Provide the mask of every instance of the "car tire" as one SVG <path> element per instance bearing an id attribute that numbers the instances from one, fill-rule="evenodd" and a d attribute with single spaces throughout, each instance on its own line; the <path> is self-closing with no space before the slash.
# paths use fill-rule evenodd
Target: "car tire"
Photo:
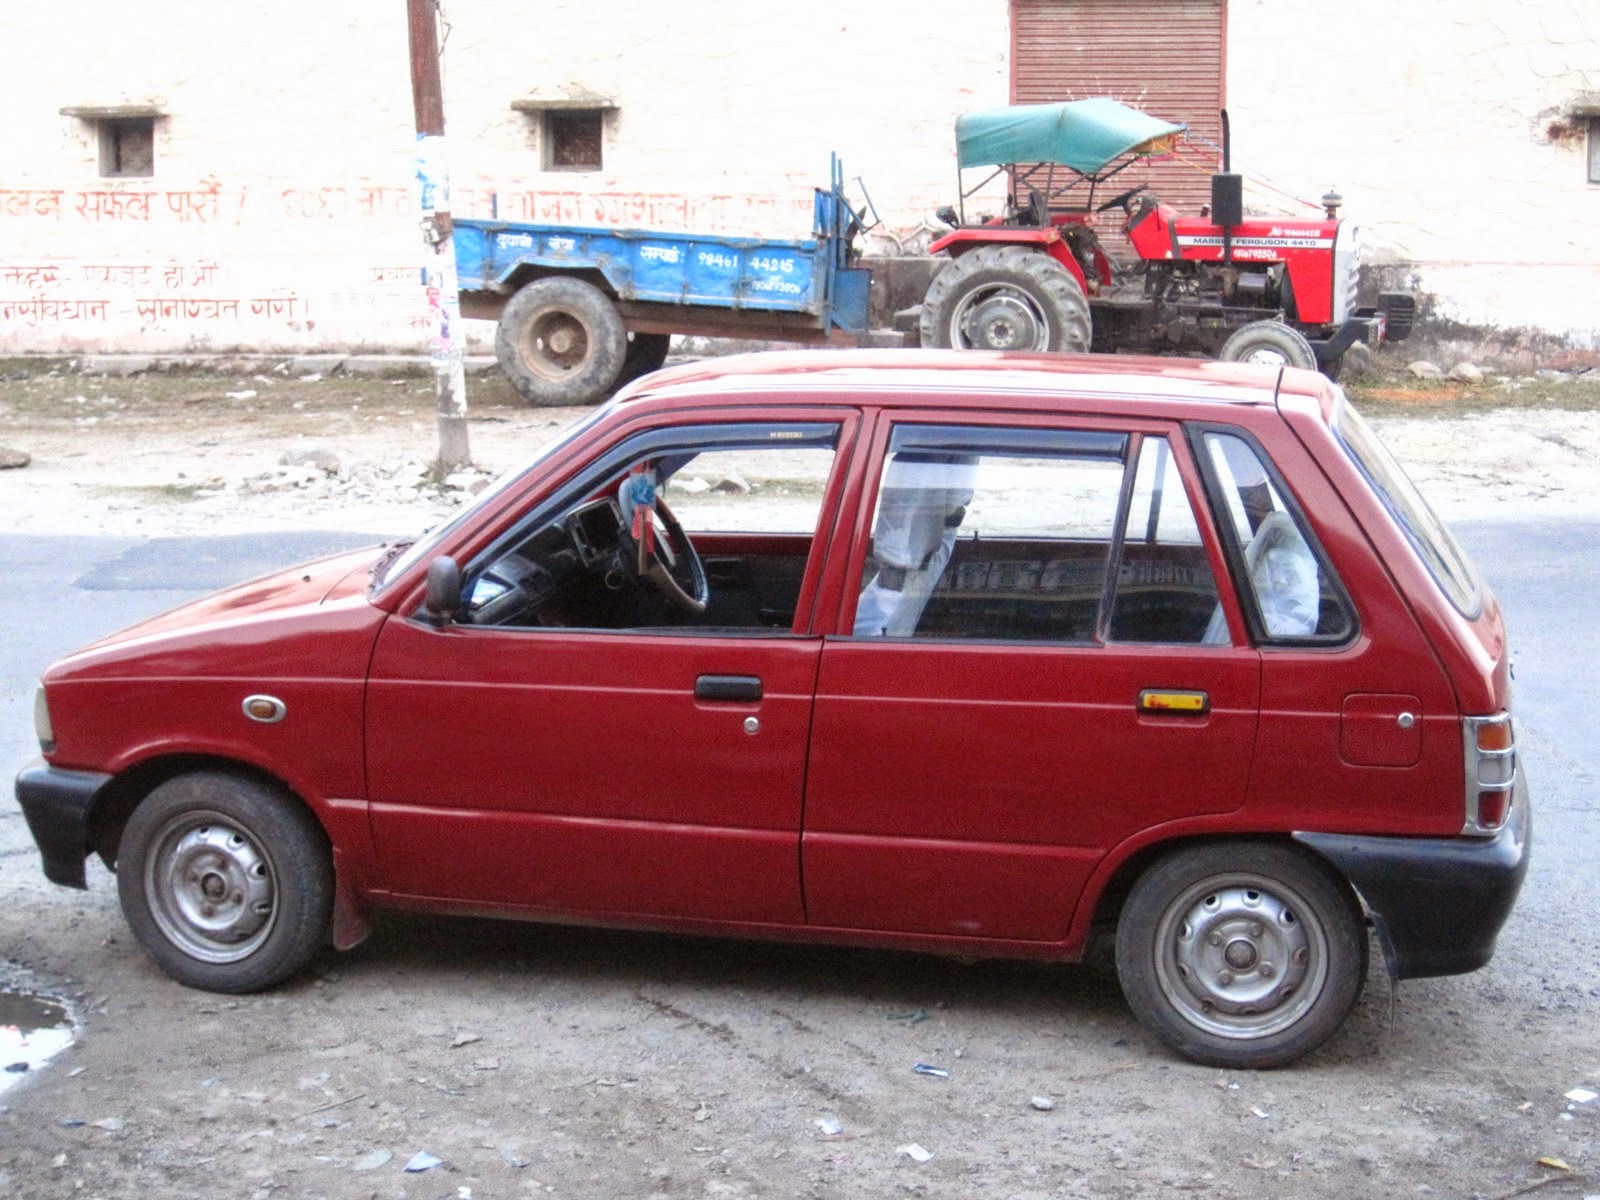
<path id="1" fill-rule="evenodd" d="M 122 836 L 116 863 L 119 896 L 127 923 L 152 958 L 167 974 L 186 986 L 215 992 L 246 993 L 269 987 L 301 971 L 328 940 L 333 906 L 334 878 L 328 837 L 313 815 L 291 794 L 249 777 L 222 771 L 197 771 L 163 782 L 135 809 Z"/>
<path id="2" fill-rule="evenodd" d="M 1116 938 L 1116 968 L 1128 1003 L 1141 1022 L 1171 1049 L 1200 1064 L 1237 1069 L 1285 1066 L 1322 1045 L 1338 1030 L 1362 990 L 1368 966 L 1364 919 L 1352 889 L 1327 866 L 1290 846 L 1242 841 L 1193 845 L 1162 857 L 1136 881 L 1119 917 Z"/>
<path id="3" fill-rule="evenodd" d="M 1068 269 L 1041 251 L 1020 246 L 984 246 L 965 252 L 937 274 L 926 294 L 918 327 L 922 347 L 1043 352 L 1088 352 L 1092 335 L 1091 312 L 1082 287 Z"/>
<path id="4" fill-rule="evenodd" d="M 1319 369 L 1316 354 L 1307 339 L 1294 328 L 1279 321 L 1257 321 L 1239 328 L 1224 343 L 1217 357 L 1222 361 L 1253 363 L 1281 367 L 1286 366 L 1312 370 Z"/>
<path id="5" fill-rule="evenodd" d="M 548 276 L 525 285 L 509 300 L 500 314 L 495 340 L 497 360 L 508 380 L 529 404 L 542 407 L 594 404 L 614 387 L 623 368 L 628 346 L 625 327 L 615 306 L 599 288 L 583 280 L 566 276 Z"/>

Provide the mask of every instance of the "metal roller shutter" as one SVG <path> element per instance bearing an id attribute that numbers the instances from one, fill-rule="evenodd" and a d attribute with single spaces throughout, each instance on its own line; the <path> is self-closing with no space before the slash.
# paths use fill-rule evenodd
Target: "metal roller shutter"
<path id="1" fill-rule="evenodd" d="M 1112 193 L 1142 182 L 1182 214 L 1195 214 L 1210 200 L 1210 170 L 1220 169 L 1207 145 L 1222 146 L 1219 111 L 1224 105 L 1226 0 L 1012 0 L 1012 102 L 1031 103 L 1109 96 L 1161 118 L 1188 123 L 1194 143 L 1181 151 L 1184 160 L 1139 164 L 1117 176 Z M 1113 255 L 1127 252 L 1120 239 L 1106 238 Z"/>

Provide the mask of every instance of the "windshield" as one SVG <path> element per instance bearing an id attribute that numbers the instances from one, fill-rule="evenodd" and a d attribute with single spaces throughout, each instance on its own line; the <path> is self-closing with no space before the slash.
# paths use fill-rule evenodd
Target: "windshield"
<path id="1" fill-rule="evenodd" d="M 517 465 L 501 475 L 469 504 L 419 538 L 375 573 L 371 591 L 376 593 L 401 576 L 414 565 L 428 557 L 449 534 L 495 500 L 537 465 L 556 454 L 609 414 L 614 404 L 608 403 L 597 408 L 565 429 L 556 439 L 544 447 L 529 461 Z"/>
<path id="2" fill-rule="evenodd" d="M 1332 424 L 1335 436 L 1373 488 L 1451 603 L 1468 619 L 1476 619 L 1482 608 L 1482 585 L 1473 564 L 1397 462 L 1370 427 L 1341 394 Z"/>

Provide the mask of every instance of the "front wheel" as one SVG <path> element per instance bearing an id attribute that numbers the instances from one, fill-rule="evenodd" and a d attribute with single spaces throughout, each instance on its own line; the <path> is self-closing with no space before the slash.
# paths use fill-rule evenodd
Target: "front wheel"
<path id="1" fill-rule="evenodd" d="M 1238 842 L 1191 846 L 1161 859 L 1136 882 L 1119 919 L 1116 938 L 1117 970 L 1129 1006 L 1148 1029 L 1177 1052 L 1204 1065 L 1244 1069 L 1282 1066 L 1316 1049 L 1337 1031 L 1361 992 L 1367 970 L 1367 944 L 1362 916 L 1351 890 L 1327 868 L 1292 848 L 1262 843 Z"/>
<path id="2" fill-rule="evenodd" d="M 272 986 L 304 968 L 327 940 L 333 906 L 334 884 L 328 837 L 310 812 L 294 797 L 247 777 L 216 770 L 181 775 L 157 786 L 135 810 L 124 831 L 116 862 L 119 897 L 127 922 L 149 954 L 166 973 L 187 986 L 216 992 L 246 993 Z"/>
<path id="3" fill-rule="evenodd" d="M 935 277 L 924 300 L 919 332 L 922 347 L 1041 352 L 1088 352 L 1091 339 L 1091 320 L 1088 302 L 1081 285 L 1064 266 L 1041 251 L 1017 245 L 982 246 L 962 254 Z"/>
<path id="4" fill-rule="evenodd" d="M 1287 366 L 1313 370 L 1319 369 L 1316 354 L 1307 339 L 1294 328 L 1278 321 L 1257 321 L 1239 328 L 1224 343 L 1218 355 L 1221 361 L 1242 362 L 1281 367 Z"/>
<path id="5" fill-rule="evenodd" d="M 498 321 L 495 342 L 497 360 L 508 379 L 524 399 L 535 406 L 564 406 L 590 404 L 600 399 L 617 381 L 627 353 L 626 329 L 614 304 L 600 289 L 583 280 L 564 276 L 549 276 L 525 285 L 507 302 Z"/>

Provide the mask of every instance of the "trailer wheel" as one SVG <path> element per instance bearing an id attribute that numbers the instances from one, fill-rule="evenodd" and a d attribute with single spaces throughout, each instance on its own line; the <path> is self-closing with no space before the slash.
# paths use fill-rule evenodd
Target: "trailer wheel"
<path id="1" fill-rule="evenodd" d="M 924 348 L 1073 352 L 1088 352 L 1091 339 L 1090 307 L 1080 284 L 1065 267 L 1044 253 L 1021 246 L 984 246 L 962 254 L 936 276 L 926 295 L 920 322 L 920 341 Z"/>
<path id="2" fill-rule="evenodd" d="M 1244 362 L 1275 366 L 1288 366 L 1313 370 L 1318 369 L 1316 354 L 1307 339 L 1293 328 L 1279 321 L 1266 320 L 1250 323 L 1235 331 L 1224 343 L 1218 356 L 1221 361 Z"/>
<path id="3" fill-rule="evenodd" d="M 507 302 L 498 322 L 495 344 L 500 367 L 521 396 L 534 406 L 560 406 L 590 404 L 601 398 L 617 381 L 627 351 L 626 330 L 615 307 L 600 289 L 580 279 L 551 275 L 524 286 Z"/>
<path id="4" fill-rule="evenodd" d="M 630 334 L 621 369 L 616 384 L 620 386 L 661 368 L 668 356 L 671 338 L 669 334 L 637 333 Z"/>

